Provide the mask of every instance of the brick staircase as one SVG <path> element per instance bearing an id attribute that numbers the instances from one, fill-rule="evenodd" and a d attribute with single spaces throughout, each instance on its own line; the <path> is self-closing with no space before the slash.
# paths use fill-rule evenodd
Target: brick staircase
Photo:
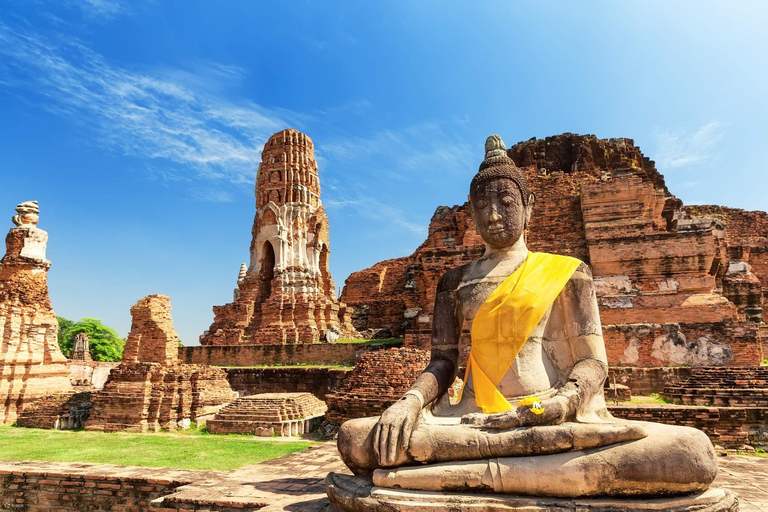
<path id="1" fill-rule="evenodd" d="M 691 405 L 725 407 L 768 407 L 768 367 L 713 367 L 695 368 L 687 381 L 677 386 L 666 386 L 661 396 L 675 403 L 686 405 Z"/>
<path id="2" fill-rule="evenodd" d="M 207 422 L 207 426 L 212 434 L 253 434 L 263 436 L 279 435 L 285 437 L 302 435 L 321 421 L 325 414 L 327 407 L 325 403 L 309 393 L 266 393 L 241 397 L 220 410 L 215 417 Z"/>

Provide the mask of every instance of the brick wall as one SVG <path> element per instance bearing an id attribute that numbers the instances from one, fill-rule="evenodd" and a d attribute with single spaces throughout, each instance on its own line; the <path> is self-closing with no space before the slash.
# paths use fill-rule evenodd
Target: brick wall
<path id="1" fill-rule="evenodd" d="M 111 371 L 120 364 L 114 362 L 80 361 L 70 361 L 68 365 L 69 369 L 69 377 L 73 386 L 88 387 L 92 387 L 98 389 L 102 389 L 108 378 Z"/>
<path id="2" fill-rule="evenodd" d="M 308 392 L 323 400 L 327 393 L 338 387 L 351 370 L 327 368 L 275 368 L 230 368 L 226 369 L 228 380 L 233 390 L 239 392 L 241 396 L 245 396 L 262 393 Z"/>
<path id="3" fill-rule="evenodd" d="M 630 388 L 632 395 L 643 395 L 647 396 L 653 393 L 660 393 L 668 386 L 674 386 L 686 381 L 690 377 L 692 368 L 688 367 L 658 367 L 652 368 L 630 367 L 622 367 L 612 366 L 609 370 L 609 381 L 613 383 L 613 373 L 616 377 L 616 383 L 628 386 Z"/>
<path id="4" fill-rule="evenodd" d="M 110 510 L 122 512 L 141 512 L 149 510 L 151 501 L 172 492 L 178 487 L 203 478 L 208 478 L 216 472 L 174 470 L 163 468 L 127 467 L 104 464 L 96 464 L 25 461 L 0 461 L 0 512 L 46 512 L 54 510 L 58 512 L 78 512 L 86 510 Z"/>
<path id="5" fill-rule="evenodd" d="M 308 364 L 353 365 L 359 352 L 371 351 L 390 347 L 394 345 L 362 344 L 293 344 L 207 346 L 179 347 L 179 356 L 181 361 L 186 364 L 201 364 L 217 366 L 251 366 L 280 364 L 285 365 Z"/>
<path id="6" fill-rule="evenodd" d="M 698 428 L 708 435 L 714 444 L 718 444 L 726 448 L 737 448 L 745 445 L 754 444 L 755 432 L 765 430 L 766 421 L 768 421 L 768 408 L 710 407 L 680 406 L 662 405 L 608 406 L 611 414 L 619 418 L 654 422 Z"/>
<path id="7" fill-rule="evenodd" d="M 757 332 L 757 324 L 750 322 L 720 322 L 716 323 L 625 324 L 617 325 L 604 325 L 603 330 L 609 365 L 646 366 L 650 367 L 687 365 L 694 366 L 748 366 L 759 365 L 763 357 L 763 352 Z M 675 350 L 682 346 L 686 350 Z"/>

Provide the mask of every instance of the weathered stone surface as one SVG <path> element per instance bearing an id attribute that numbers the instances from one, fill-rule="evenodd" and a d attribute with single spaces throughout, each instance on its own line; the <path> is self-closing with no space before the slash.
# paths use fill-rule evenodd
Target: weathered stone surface
<path id="1" fill-rule="evenodd" d="M 603 323 L 607 330 L 614 324 L 679 323 L 681 334 L 691 341 L 703 336 L 688 330 L 690 325 L 713 324 L 710 346 L 733 343 L 719 326 L 725 323 L 745 333 L 732 348 L 733 357 L 695 358 L 694 364 L 758 365 L 761 359 L 756 327 L 748 322 L 762 319 L 762 294 L 768 287 L 768 215 L 762 212 L 750 212 L 720 207 L 682 207 L 682 202 L 669 192 L 653 161 L 643 156 L 631 139 L 598 139 L 591 135 L 566 134 L 518 143 L 506 152 L 524 170 L 537 199 L 526 240 L 531 250 L 574 256 L 591 265 Z M 357 328 L 385 328 L 397 333 L 406 332 L 406 346 L 428 348 L 437 279 L 448 270 L 479 258 L 484 248 L 465 205 L 437 208 L 431 221 L 427 239 L 411 256 L 384 261 L 348 277 L 341 299 L 354 310 L 353 319 Z M 613 338 L 606 336 L 610 364 L 660 365 L 676 363 L 647 358 L 630 363 L 633 349 L 624 359 L 625 346 L 612 347 Z M 746 271 L 728 271 L 731 261 L 747 263 Z M 461 353 L 467 353 L 468 334 L 466 328 Z"/>
<path id="2" fill-rule="evenodd" d="M 144 431 L 173 430 L 189 427 L 192 421 L 202 425 L 225 405 L 235 399 L 237 395 L 226 380 L 226 373 L 220 368 L 198 365 L 186 365 L 178 363 L 178 337 L 172 325 L 170 300 L 164 295 L 153 295 L 144 298 L 131 308 L 132 327 L 125 345 L 122 363 L 111 372 L 103 390 L 93 394 L 91 415 L 86 424 L 85 429 L 110 431 L 125 430 Z"/>
<path id="3" fill-rule="evenodd" d="M 25 405 L 42 396 L 62 392 L 71 392 L 72 388 L 68 376 L 67 360 L 60 351 L 57 340 L 58 323 L 50 302 L 47 285 L 47 275 L 51 262 L 44 258 L 48 234 L 36 227 L 39 212 L 36 202 L 26 202 L 17 207 L 18 214 L 12 219 L 18 227 L 11 228 L 6 238 L 6 253 L 0 262 L 0 424 L 13 422 Z"/>
<path id="4" fill-rule="evenodd" d="M 264 393 L 239 398 L 222 409 L 206 424 L 212 434 L 254 434 L 258 436 L 278 435 L 282 437 L 300 436 L 308 432 L 317 424 L 321 422 L 327 409 L 327 405 L 310 393 Z"/>
<path id="5" fill-rule="evenodd" d="M 331 472 L 326 479 L 326 490 L 331 502 L 330 511 L 399 512 L 421 512 L 471 510 L 499 512 L 503 511 L 524 510 L 528 512 L 563 512 L 580 511 L 605 512 L 628 511 L 690 512 L 737 512 L 738 500 L 734 494 L 726 490 L 713 488 L 706 491 L 677 497 L 666 498 L 662 497 L 631 499 L 599 498 L 583 499 L 546 498 L 508 494 L 480 494 L 416 491 L 376 487 L 369 477 L 344 475 Z"/>
<path id="6" fill-rule="evenodd" d="M 215 320 L 200 340 L 202 345 L 222 345 L 300 343 L 311 343 L 332 338 L 345 331 L 349 334 L 353 330 L 345 305 L 336 300 L 335 287 L 328 265 L 329 253 L 328 220 L 321 202 L 318 169 L 314 156 L 314 146 L 309 137 L 290 128 L 274 134 L 265 145 L 256 181 L 256 209 L 250 251 L 250 264 L 244 273 L 241 266 L 233 303 L 214 307 Z"/>

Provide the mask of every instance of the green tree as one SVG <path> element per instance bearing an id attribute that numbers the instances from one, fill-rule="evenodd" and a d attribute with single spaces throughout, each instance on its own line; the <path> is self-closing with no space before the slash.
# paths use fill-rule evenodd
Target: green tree
<path id="1" fill-rule="evenodd" d="M 121 362 L 125 340 L 119 337 L 114 330 L 102 324 L 101 320 L 92 318 L 84 318 L 76 322 L 61 317 L 57 317 L 59 321 L 58 341 L 61 349 L 66 357 L 71 357 L 75 336 L 80 333 L 84 333 L 88 336 L 91 357 L 96 361 Z"/>

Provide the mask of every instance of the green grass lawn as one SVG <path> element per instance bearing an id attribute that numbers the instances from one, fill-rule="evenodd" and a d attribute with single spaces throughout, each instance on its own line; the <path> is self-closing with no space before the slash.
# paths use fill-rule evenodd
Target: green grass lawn
<path id="1" fill-rule="evenodd" d="M 133 465 L 202 470 L 228 470 L 278 457 L 303 450 L 316 443 L 305 441 L 285 441 L 241 435 L 208 435 L 153 433 L 109 433 L 86 431 L 64 431 L 0 426 L 0 459 L 106 463 L 121 465 Z"/>
<path id="2" fill-rule="evenodd" d="M 649 405 L 662 404 L 660 405 L 671 404 L 673 403 L 663 398 L 657 393 L 653 393 L 649 396 L 637 395 L 632 395 L 631 398 L 630 403 L 634 404 Z"/>

